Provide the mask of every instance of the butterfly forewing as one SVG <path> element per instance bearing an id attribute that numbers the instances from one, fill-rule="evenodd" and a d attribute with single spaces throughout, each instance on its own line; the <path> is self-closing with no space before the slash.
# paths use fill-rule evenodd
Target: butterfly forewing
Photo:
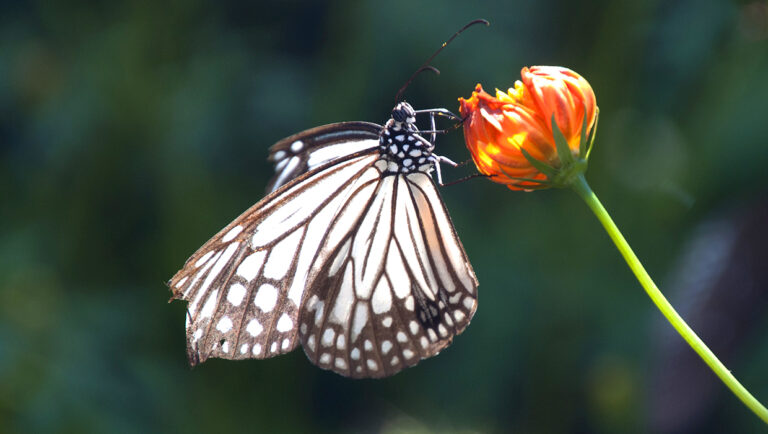
<path id="1" fill-rule="evenodd" d="M 271 193 L 297 176 L 335 160 L 340 157 L 349 155 L 378 146 L 378 139 L 382 126 L 367 122 L 343 122 L 310 129 L 281 140 L 271 147 L 268 159 L 275 164 L 275 174 L 268 184 L 266 193 Z"/>
<path id="2" fill-rule="evenodd" d="M 324 261 L 317 247 L 318 225 L 334 216 L 359 182 L 375 174 L 364 174 L 376 159 L 375 155 L 362 155 L 340 163 L 331 168 L 302 176 L 276 194 L 266 197 L 221 231 L 196 252 L 170 282 L 174 298 L 188 300 L 187 334 L 190 359 L 193 364 L 204 361 L 211 356 L 226 358 L 268 357 L 295 349 L 298 314 L 307 282 L 304 277 L 314 261 Z"/>

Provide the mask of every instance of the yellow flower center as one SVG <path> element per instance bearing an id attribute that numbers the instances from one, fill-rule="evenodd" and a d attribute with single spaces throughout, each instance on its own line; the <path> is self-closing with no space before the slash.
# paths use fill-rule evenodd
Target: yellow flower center
<path id="1" fill-rule="evenodd" d="M 514 84 L 514 88 L 508 89 L 508 92 L 504 92 L 496 88 L 496 98 L 500 100 L 505 103 L 510 103 L 514 104 L 519 103 L 523 100 L 525 89 L 523 84 L 520 80 L 516 80 Z"/>

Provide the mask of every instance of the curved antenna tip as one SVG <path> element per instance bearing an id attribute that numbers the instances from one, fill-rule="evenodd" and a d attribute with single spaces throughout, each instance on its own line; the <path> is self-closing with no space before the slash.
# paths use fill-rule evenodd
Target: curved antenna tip
<path id="1" fill-rule="evenodd" d="M 490 26 L 490 22 L 484 19 L 475 19 L 465 25 L 441 45 L 439 49 L 434 52 L 427 60 L 406 82 L 398 91 L 395 97 L 395 101 L 398 102 L 405 90 L 418 74 L 426 70 L 430 70 L 439 75 L 441 73 L 436 68 L 431 66 L 430 63 L 449 43 L 465 30 L 474 25 L 479 24 L 485 24 L 486 26 Z"/>
<path id="2" fill-rule="evenodd" d="M 470 26 L 481 23 L 487 26 L 490 26 L 490 22 L 488 20 L 482 19 L 476 19 L 469 23 L 464 27 L 468 27 Z"/>

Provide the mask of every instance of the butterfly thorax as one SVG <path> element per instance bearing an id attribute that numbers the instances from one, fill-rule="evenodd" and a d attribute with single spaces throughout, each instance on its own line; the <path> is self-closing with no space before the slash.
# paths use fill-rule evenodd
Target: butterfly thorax
<path id="1" fill-rule="evenodd" d="M 381 169 L 387 173 L 395 174 L 400 173 L 409 173 L 417 171 L 427 173 L 431 171 L 433 164 L 430 157 L 435 146 L 420 135 L 415 122 L 415 111 L 407 102 L 401 102 L 392 110 L 392 116 L 383 127 L 379 139 L 379 149 L 381 158 L 379 165 Z"/>

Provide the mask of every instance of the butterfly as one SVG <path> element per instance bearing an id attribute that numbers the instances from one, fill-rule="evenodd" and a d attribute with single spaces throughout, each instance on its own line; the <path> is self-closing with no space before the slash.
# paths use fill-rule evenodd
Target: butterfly
<path id="1" fill-rule="evenodd" d="M 432 153 L 435 146 L 435 116 L 457 117 L 445 109 L 415 110 L 406 102 L 397 103 L 384 126 L 366 122 L 342 122 L 314 128 L 281 140 L 269 150 L 277 172 L 268 185 L 269 194 L 237 218 L 196 251 L 169 283 L 174 299 L 187 300 L 186 330 L 189 361 L 193 366 L 211 357 L 230 359 L 263 359 L 293 351 L 300 344 L 312 363 L 351 378 L 376 378 L 392 375 L 438 353 L 467 327 L 477 308 L 477 280 L 431 175 L 435 168 L 440 179 L 439 163 L 451 161 Z M 432 128 L 427 139 L 416 125 L 416 116 L 429 113 Z"/>

